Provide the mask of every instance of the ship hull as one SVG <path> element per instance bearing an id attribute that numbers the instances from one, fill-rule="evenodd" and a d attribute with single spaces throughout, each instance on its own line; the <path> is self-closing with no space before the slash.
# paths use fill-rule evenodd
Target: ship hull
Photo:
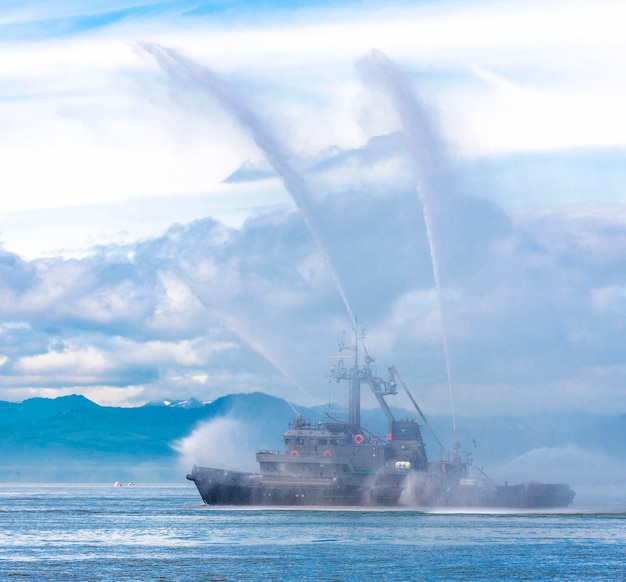
<path id="1" fill-rule="evenodd" d="M 279 480 L 264 479 L 260 474 L 235 472 L 212 468 L 194 467 L 193 472 L 186 477 L 194 482 L 204 502 L 209 505 L 226 506 L 295 506 L 426 507 L 457 508 L 536 509 L 551 509 L 564 508 L 571 504 L 575 494 L 567 484 L 530 483 L 514 485 L 487 485 L 447 480 L 442 475 L 425 472 L 415 472 L 403 475 L 380 475 L 364 478 L 361 482 L 351 483 L 331 482 L 319 480 L 297 481 L 287 479 Z"/>

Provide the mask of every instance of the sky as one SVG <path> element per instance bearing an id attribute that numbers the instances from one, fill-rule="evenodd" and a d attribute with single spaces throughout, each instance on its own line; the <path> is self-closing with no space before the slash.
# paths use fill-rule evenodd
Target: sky
<path id="1" fill-rule="evenodd" d="M 394 363 L 427 413 L 480 415 L 584 410 L 603 414 L 626 413 L 626 189 L 626 71 L 623 3 L 610 1 L 474 1 L 368 2 L 38 1 L 2 2 L 0 19 L 0 401 L 81 393 L 102 405 L 133 406 L 164 399 L 212 399 L 228 393 L 262 391 L 306 406 L 343 398 L 325 378 L 341 332 L 358 320 L 380 376 Z"/>

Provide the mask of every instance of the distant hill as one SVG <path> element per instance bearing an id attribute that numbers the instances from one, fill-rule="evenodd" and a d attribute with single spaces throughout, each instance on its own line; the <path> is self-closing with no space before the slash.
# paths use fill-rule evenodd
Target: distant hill
<path id="1" fill-rule="evenodd" d="M 34 398 L 20 403 L 0 402 L 0 482 L 68 481 L 72 482 L 157 481 L 180 482 L 194 463 L 212 463 L 218 466 L 255 470 L 254 452 L 263 449 L 281 449 L 281 436 L 295 412 L 285 400 L 259 393 L 228 395 L 206 403 L 194 399 L 157 402 L 134 408 L 103 407 L 77 394 L 54 399 Z M 605 416 L 579 413 L 481 419 L 457 418 L 459 442 L 472 454 L 476 465 L 498 473 L 502 470 L 514 476 L 519 472 L 534 478 L 533 468 L 547 479 L 569 478 L 567 471 L 577 472 L 588 481 L 593 474 L 605 484 L 626 479 L 626 415 Z M 429 421 L 445 447 L 451 448 L 451 419 L 434 417 Z M 386 435 L 385 419 L 379 411 L 363 411 L 363 417 L 376 433 Z M 423 428 L 428 454 L 434 459 L 440 450 L 427 429 Z M 300 408 L 307 419 L 319 420 L 321 410 Z M 408 411 L 395 411 L 396 417 L 416 417 Z"/>
<path id="2" fill-rule="evenodd" d="M 242 395 L 229 395 L 205 404 L 196 401 L 155 403 L 135 408 L 102 407 L 81 396 L 67 396 L 54 399 L 34 398 L 20 403 L 0 402 L 0 481 L 66 481 L 89 482 L 125 479 L 124 474 L 129 480 L 178 481 L 184 478 L 184 471 L 179 465 L 175 443 L 190 434 L 197 425 L 219 418 L 227 417 L 246 422 L 249 418 L 256 430 L 273 435 L 273 441 L 264 445 L 276 448 L 280 445 L 280 436 L 293 412 L 285 401 L 260 393 Z"/>

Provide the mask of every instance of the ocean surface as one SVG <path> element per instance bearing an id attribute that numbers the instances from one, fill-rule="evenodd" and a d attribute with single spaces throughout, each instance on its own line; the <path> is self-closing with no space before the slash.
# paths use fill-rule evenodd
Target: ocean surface
<path id="1" fill-rule="evenodd" d="M 163 580 L 390 580 L 465 580 L 470 581 L 493 580 L 624 580 L 626 575 L 626 512 L 571 509 L 558 513 L 475 513 L 429 512 L 414 510 L 211 508 L 203 505 L 193 484 L 124 486 L 102 485 L 4 485 L 0 485 L 0 580 Z"/>

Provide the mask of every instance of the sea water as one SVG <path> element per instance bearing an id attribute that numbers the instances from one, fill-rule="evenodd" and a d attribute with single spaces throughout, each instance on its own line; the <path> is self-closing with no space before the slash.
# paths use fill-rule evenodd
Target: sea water
<path id="1" fill-rule="evenodd" d="M 194 485 L 144 485 L 116 487 L 112 485 L 0 485 L 0 580 L 383 580 L 534 580 L 624 580 L 626 575 L 626 511 L 583 511 L 575 508 L 560 512 L 520 512 L 468 513 L 409 510 L 220 508 L 203 506 Z"/>

